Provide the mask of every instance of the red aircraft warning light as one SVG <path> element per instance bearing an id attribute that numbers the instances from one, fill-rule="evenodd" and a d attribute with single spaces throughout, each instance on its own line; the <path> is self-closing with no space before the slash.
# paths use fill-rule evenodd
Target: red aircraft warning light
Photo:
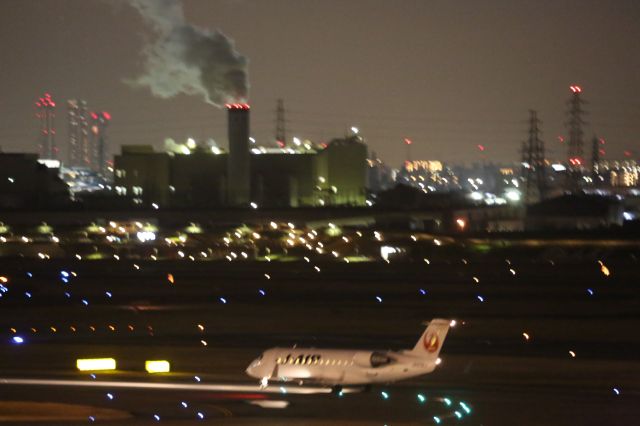
<path id="1" fill-rule="evenodd" d="M 413 143 L 411 139 L 407 138 L 404 138 L 404 143 L 407 145 L 411 145 Z"/>
<path id="2" fill-rule="evenodd" d="M 574 85 L 572 86 L 570 86 L 570 90 L 574 93 L 580 93 L 582 92 L 582 88 L 580 86 Z"/>
<path id="3" fill-rule="evenodd" d="M 225 104 L 226 108 L 230 110 L 249 110 L 250 108 L 249 104 L 245 103 L 229 103 Z"/>

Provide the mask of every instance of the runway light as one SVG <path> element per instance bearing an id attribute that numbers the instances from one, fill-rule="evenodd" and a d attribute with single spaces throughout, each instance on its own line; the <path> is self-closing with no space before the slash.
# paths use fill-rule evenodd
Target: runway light
<path id="1" fill-rule="evenodd" d="M 387 392 L 383 391 L 380 392 L 382 393 L 380 393 L 383 399 L 388 400 L 389 398 L 389 394 Z"/>
<path id="2" fill-rule="evenodd" d="M 224 304 L 227 304 L 227 300 L 223 297 L 219 297 L 219 301 Z"/>
<path id="3" fill-rule="evenodd" d="M 176 283 L 175 282 L 175 280 L 173 274 L 169 273 L 167 276 L 167 280 L 172 284 Z"/>
<path id="4" fill-rule="evenodd" d="M 460 419 L 462 418 L 462 414 L 458 411 L 455 411 L 454 413 L 457 418 Z"/>
<path id="5" fill-rule="evenodd" d="M 574 351 L 570 350 L 569 353 L 572 358 L 575 358 L 576 357 L 576 353 Z"/>
<path id="6" fill-rule="evenodd" d="M 116 370 L 116 363 L 115 359 L 111 358 L 94 358 L 92 359 L 77 359 L 76 366 L 79 371 L 89 371 L 112 370 Z"/>
<path id="7" fill-rule="evenodd" d="M 419 293 L 422 295 L 426 295 L 427 293 L 427 291 L 421 288 L 420 290 L 419 288 Z"/>
<path id="8" fill-rule="evenodd" d="M 620 395 L 621 393 L 620 389 L 619 389 L 615 387 L 614 386 L 613 391 L 616 395 Z"/>
<path id="9" fill-rule="evenodd" d="M 417 398 L 420 403 L 424 403 L 426 401 L 426 397 L 422 394 L 418 394 L 417 397 Z"/>
<path id="10" fill-rule="evenodd" d="M 14 336 L 12 339 L 12 341 L 16 344 L 20 344 L 24 343 L 24 338 L 23 338 L 20 336 Z"/>
<path id="11" fill-rule="evenodd" d="M 156 421 L 160 421 L 160 416 L 156 414 L 155 413 L 153 417 Z"/>
<path id="12" fill-rule="evenodd" d="M 198 376 L 194 376 L 194 380 L 197 382 L 201 382 L 201 378 Z"/>
<path id="13" fill-rule="evenodd" d="M 170 372 L 170 365 L 169 361 L 163 360 L 146 360 L 145 363 L 145 370 L 149 373 L 163 373 Z"/>
<path id="14" fill-rule="evenodd" d="M 181 405 L 183 408 L 188 408 L 188 404 L 184 401 L 183 402 L 182 400 Z"/>
<path id="15" fill-rule="evenodd" d="M 436 424 L 440 424 L 441 423 L 441 419 L 439 417 L 435 416 L 433 416 L 433 419 Z"/>
<path id="16" fill-rule="evenodd" d="M 451 406 L 452 403 L 450 399 L 448 398 L 444 398 L 443 401 L 447 406 Z"/>
<path id="17" fill-rule="evenodd" d="M 0 283 L 6 283 L 8 282 L 8 278 L 4 276 L 0 276 Z"/>
<path id="18" fill-rule="evenodd" d="M 376 296 L 375 298 L 378 303 L 382 303 L 383 300 L 382 299 L 380 296 Z"/>
<path id="19" fill-rule="evenodd" d="M 286 388 L 282 387 L 280 387 L 280 389 L 281 393 L 286 394 L 287 392 Z"/>
<path id="20" fill-rule="evenodd" d="M 468 414 L 472 413 L 471 412 L 471 410 L 469 406 L 465 403 L 461 401 L 462 402 L 459 402 L 460 407 Z"/>
<path id="21" fill-rule="evenodd" d="M 480 302 L 484 302 L 484 300 L 483 296 L 479 295 L 476 296 L 477 298 Z"/>
<path id="22" fill-rule="evenodd" d="M 201 340 L 200 342 L 203 346 L 207 346 L 208 344 L 205 340 Z"/>
<path id="23" fill-rule="evenodd" d="M 265 296 L 266 294 L 266 293 L 263 289 L 259 289 L 258 292 L 261 296 Z"/>
<path id="24" fill-rule="evenodd" d="M 449 325 L 450 325 L 451 328 L 455 327 L 457 325 L 457 321 L 454 319 L 452 320 L 451 320 Z"/>
<path id="25" fill-rule="evenodd" d="M 593 296 L 594 295 L 594 291 L 590 288 L 589 289 L 588 287 L 587 292 L 590 296 Z"/>
<path id="26" fill-rule="evenodd" d="M 107 393 L 106 395 L 109 400 L 113 400 L 114 399 L 114 395 L 110 393 Z"/>
<path id="27" fill-rule="evenodd" d="M 524 332 L 522 334 L 525 340 L 529 341 L 530 339 L 530 335 L 528 333 Z"/>
<path id="28" fill-rule="evenodd" d="M 204 419 L 204 414 L 202 412 L 198 412 L 197 415 L 198 418 L 200 419 Z"/>

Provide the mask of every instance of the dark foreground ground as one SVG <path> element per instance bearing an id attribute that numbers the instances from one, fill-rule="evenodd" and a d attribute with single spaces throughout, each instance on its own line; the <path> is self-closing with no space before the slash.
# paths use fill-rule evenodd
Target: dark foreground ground
<path id="1" fill-rule="evenodd" d="M 432 424 L 507 425 L 636 425 L 640 408 L 640 265 L 631 250 L 599 260 L 596 255 L 557 259 L 520 252 L 469 258 L 454 256 L 436 261 L 376 263 L 238 262 L 144 262 L 122 261 L 79 262 L 2 260 L 0 274 L 9 279 L 0 302 L 0 417 L 21 411 L 16 401 L 56 402 L 82 405 L 84 410 L 49 406 L 48 412 L 77 412 L 77 422 L 48 420 L 47 424 L 78 424 L 118 417 L 117 424 L 156 424 L 155 414 L 163 424 L 184 424 L 200 421 L 231 425 L 328 424 L 379 425 Z M 2 379 L 20 378 L 200 385 L 234 384 L 255 385 L 244 373 L 245 366 L 265 348 L 282 345 L 399 349 L 412 347 L 423 329 L 421 321 L 436 317 L 455 318 L 459 324 L 449 332 L 442 354 L 443 364 L 432 374 L 406 382 L 373 387 L 370 391 L 339 396 L 328 394 L 261 393 L 256 391 L 220 391 L 176 388 L 96 387 L 6 384 Z M 74 369 L 78 357 L 112 357 L 118 360 L 118 372 L 98 373 L 95 379 Z M 171 360 L 172 373 L 150 376 L 143 371 L 145 359 Z M 22 345 L 11 343 L 14 336 L 25 338 Z M 114 409 L 119 416 L 98 409 Z M 61 271 L 70 273 L 66 284 Z M 464 412 L 461 402 L 471 410 Z"/>

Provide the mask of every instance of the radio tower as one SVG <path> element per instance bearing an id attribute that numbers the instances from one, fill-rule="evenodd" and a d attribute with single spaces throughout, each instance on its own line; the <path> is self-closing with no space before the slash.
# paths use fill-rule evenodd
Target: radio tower
<path id="1" fill-rule="evenodd" d="M 275 140 L 279 147 L 284 147 L 286 144 L 286 137 L 285 116 L 285 112 L 283 99 L 277 99 L 276 119 Z"/>
<path id="2" fill-rule="evenodd" d="M 58 159 L 58 149 L 55 143 L 55 109 L 56 105 L 49 93 L 45 93 L 43 97 L 38 100 L 35 104 L 37 109 L 36 116 L 40 121 L 40 131 L 38 145 L 40 157 L 44 159 Z"/>
<path id="3" fill-rule="evenodd" d="M 521 175 L 524 181 L 524 200 L 526 204 L 533 203 L 540 200 L 543 196 L 546 184 L 545 177 L 545 160 L 544 143 L 540 138 L 540 131 L 539 127 L 541 122 L 537 117 L 537 112 L 534 110 L 530 110 L 529 127 L 529 136 L 527 141 L 523 142 L 522 151 L 522 170 Z"/>
<path id="4" fill-rule="evenodd" d="M 569 109 L 568 114 L 569 118 L 567 124 L 569 132 L 568 155 L 569 187 L 574 191 L 578 190 L 581 186 L 584 167 L 584 146 L 582 125 L 587 123 L 581 118 L 585 112 L 582 107 L 585 102 L 580 98 L 582 90 L 580 86 L 569 86 L 572 93 L 572 98 L 568 101 Z"/>

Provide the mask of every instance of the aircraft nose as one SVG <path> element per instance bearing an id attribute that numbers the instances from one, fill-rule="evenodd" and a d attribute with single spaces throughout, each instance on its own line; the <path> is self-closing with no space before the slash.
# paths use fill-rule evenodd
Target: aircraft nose
<path id="1" fill-rule="evenodd" d="M 257 364 L 255 360 L 246 368 L 245 372 L 250 376 L 253 377 L 258 377 L 257 373 L 256 375 Z"/>

